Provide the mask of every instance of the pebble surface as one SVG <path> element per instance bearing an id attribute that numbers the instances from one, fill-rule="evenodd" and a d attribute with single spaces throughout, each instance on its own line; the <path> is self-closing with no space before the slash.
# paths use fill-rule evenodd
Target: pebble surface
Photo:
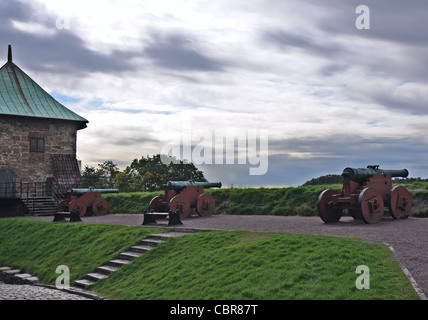
<path id="1" fill-rule="evenodd" d="M 0 282 L 0 300 L 93 300 L 86 297 L 76 294 L 74 294 L 60 290 L 48 288 L 47 287 L 31 285 L 19 285 L 5 284 L 4 282 Z"/>

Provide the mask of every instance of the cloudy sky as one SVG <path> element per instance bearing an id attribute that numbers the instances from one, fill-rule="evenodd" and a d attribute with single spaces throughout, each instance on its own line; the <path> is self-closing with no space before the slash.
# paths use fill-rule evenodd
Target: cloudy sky
<path id="1" fill-rule="evenodd" d="M 237 141 L 232 150 L 236 155 L 244 153 L 244 160 L 230 165 L 213 157 L 213 163 L 197 165 L 210 181 L 222 181 L 224 185 L 245 186 L 276 186 L 299 185 L 314 177 L 330 173 L 341 173 L 346 166 L 361 167 L 374 163 L 392 169 L 408 168 L 412 177 L 428 177 L 428 1 L 424 0 L 304 0 L 218 0 L 214 1 L 112 0 L 2 0 L 0 4 L 0 50 L 7 61 L 7 45 L 12 44 L 14 62 L 62 104 L 89 120 L 88 128 L 78 132 L 78 158 L 86 165 L 95 165 L 111 159 L 123 169 L 135 158 L 157 154 L 189 134 L 194 154 L 206 158 L 224 149 L 216 142 L 235 137 Z M 361 20 L 356 8 L 367 4 L 366 19 Z M 266 167 L 259 175 L 251 175 L 249 168 Z M 371 29 L 357 29 L 356 21 L 363 23 Z M 248 143 L 237 144 L 242 136 Z M 268 132 L 268 147 L 263 137 Z"/>

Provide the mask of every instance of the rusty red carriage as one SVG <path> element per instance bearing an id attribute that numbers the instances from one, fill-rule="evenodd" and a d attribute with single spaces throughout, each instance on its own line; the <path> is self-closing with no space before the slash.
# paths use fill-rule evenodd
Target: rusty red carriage
<path id="1" fill-rule="evenodd" d="M 385 206 L 387 207 L 390 215 L 395 219 L 404 219 L 409 216 L 412 208 L 411 196 L 408 190 L 402 186 L 392 186 L 392 177 L 407 177 L 409 173 L 407 169 L 397 170 L 387 170 L 379 169 L 379 165 L 370 165 L 365 168 L 345 168 L 342 174 L 344 179 L 342 190 L 338 192 L 328 189 L 322 192 L 318 199 L 318 212 L 321 219 L 326 223 L 331 223 L 339 221 L 342 215 L 344 210 L 348 210 L 349 214 L 355 219 L 360 219 L 369 224 L 377 223 L 383 218 Z"/>

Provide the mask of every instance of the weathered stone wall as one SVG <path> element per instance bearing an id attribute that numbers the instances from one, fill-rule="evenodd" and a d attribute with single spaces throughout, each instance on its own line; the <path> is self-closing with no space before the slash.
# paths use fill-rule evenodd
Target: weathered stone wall
<path id="1" fill-rule="evenodd" d="M 23 216 L 27 214 L 28 213 L 28 209 L 25 205 L 21 200 L 22 199 L 0 199 L 0 217 L 14 217 Z"/>
<path id="2" fill-rule="evenodd" d="M 18 181 L 27 182 L 41 182 L 53 177 L 53 169 L 51 155 L 56 153 L 65 154 L 76 154 L 76 140 L 78 124 L 71 121 L 64 121 L 58 120 L 8 116 L 0 115 L 0 168 L 7 168 L 13 171 L 17 175 Z M 45 142 L 44 153 L 34 152 L 30 152 L 30 138 L 43 138 Z"/>

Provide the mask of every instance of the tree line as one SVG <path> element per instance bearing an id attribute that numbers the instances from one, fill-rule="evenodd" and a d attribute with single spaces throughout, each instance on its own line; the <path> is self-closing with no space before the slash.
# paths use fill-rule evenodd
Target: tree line
<path id="1" fill-rule="evenodd" d="M 173 158 L 169 164 L 166 164 L 161 161 L 161 154 L 144 157 L 140 159 L 135 159 L 122 171 L 120 171 L 118 165 L 109 159 L 96 167 L 86 165 L 82 173 L 82 183 L 84 188 L 111 189 L 113 188 L 118 189 L 122 192 L 138 192 L 149 191 L 147 192 L 162 190 L 165 183 L 169 181 L 189 181 L 206 182 L 203 172 L 198 169 L 193 163 L 186 162 Z"/>

